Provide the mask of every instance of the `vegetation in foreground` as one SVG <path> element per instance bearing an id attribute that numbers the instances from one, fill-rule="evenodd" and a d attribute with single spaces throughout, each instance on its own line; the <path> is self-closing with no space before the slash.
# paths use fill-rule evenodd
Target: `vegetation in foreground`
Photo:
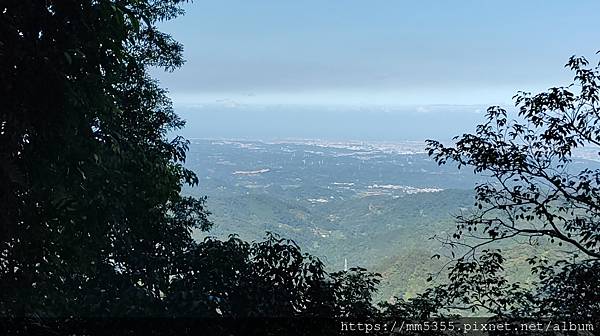
<path id="1" fill-rule="evenodd" d="M 362 269 L 328 274 L 319 260 L 303 254 L 293 242 L 270 236 L 264 242 L 248 243 L 238 239 L 194 241 L 190 235 L 193 228 L 208 230 L 211 226 L 203 198 L 181 197 L 181 186 L 198 183 L 194 174 L 183 167 L 187 143 L 181 138 L 169 140 L 165 132 L 184 126 L 174 113 L 165 91 L 147 74 L 150 66 L 172 70 L 182 65 L 182 46 L 157 29 L 156 23 L 181 15 L 180 0 L 146 1 L 69 1 L 4 1 L 0 7 L 0 158 L 0 224 L 0 313 L 4 322 L 26 319 L 39 330 L 60 332 L 74 321 L 93 318 L 178 317 L 324 317 L 347 318 L 410 317 L 420 319 L 446 316 L 449 309 L 493 315 L 497 319 L 520 319 L 550 317 L 596 323 L 600 311 L 598 265 L 600 254 L 599 193 L 600 170 L 586 170 L 573 174 L 566 171 L 574 147 L 600 146 L 599 111 L 599 71 L 583 58 L 572 57 L 567 65 L 575 74 L 575 84 L 534 95 L 520 92 L 515 98 L 521 121 L 511 121 L 504 110 L 496 106 L 488 109 L 488 122 L 458 139 L 454 148 L 430 141 L 430 154 L 441 164 L 452 162 L 492 175 L 494 181 L 476 186 L 477 210 L 458 219 L 457 231 L 445 241 L 450 246 L 464 246 L 450 265 L 447 283 L 431 288 L 411 300 L 376 307 L 371 300 L 379 276 Z M 527 289 L 504 280 L 504 256 L 491 244 L 512 237 L 527 237 L 532 244 L 543 239 L 569 248 L 573 255 L 552 265 L 534 256 L 530 259 L 539 280 L 535 288 Z M 3 322 L 7 328 L 19 325 Z M 472 238 L 482 241 L 472 246 Z M 51 320 L 67 323 L 47 324 Z"/>

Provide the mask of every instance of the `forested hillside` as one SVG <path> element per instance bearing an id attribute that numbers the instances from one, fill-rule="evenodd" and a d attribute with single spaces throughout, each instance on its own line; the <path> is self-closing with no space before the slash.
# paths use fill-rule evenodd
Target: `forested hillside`
<path id="1" fill-rule="evenodd" d="M 449 254 L 439 240 L 455 231 L 455 216 L 473 211 L 475 201 L 473 187 L 486 178 L 476 176 L 470 171 L 440 167 L 424 153 L 425 144 L 420 142 L 377 143 L 352 141 L 340 142 L 306 140 L 268 141 L 201 140 L 197 139 L 190 144 L 188 167 L 199 175 L 199 186 L 185 191 L 196 196 L 207 195 L 214 227 L 209 233 L 196 233 L 197 240 L 209 235 L 225 238 L 231 233 L 249 241 L 262 239 L 268 231 L 294 240 L 305 251 L 322 259 L 329 271 L 338 271 L 346 267 L 362 267 L 383 274 L 376 298 L 382 300 L 389 300 L 396 296 L 408 299 L 432 285 L 426 281 L 430 274 L 439 272 L 446 261 L 431 257 L 437 254 Z M 512 280 L 530 283 L 527 261 L 521 257 L 524 248 L 543 255 L 543 248 L 527 246 L 521 239 L 500 244 L 508 253 Z M 597 163 L 581 158 L 576 159 L 575 166 L 594 167 Z"/>

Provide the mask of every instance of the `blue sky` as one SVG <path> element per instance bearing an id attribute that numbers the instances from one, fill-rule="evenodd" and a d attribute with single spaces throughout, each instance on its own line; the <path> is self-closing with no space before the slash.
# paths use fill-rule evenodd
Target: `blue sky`
<path id="1" fill-rule="evenodd" d="M 598 19 L 600 1 L 483 1 L 328 0 L 309 1 L 265 0 L 227 0 L 203 1 L 197 0 L 185 6 L 187 12 L 185 16 L 164 24 L 162 28 L 184 44 L 187 63 L 174 73 L 157 73 L 161 83 L 170 90 L 177 106 L 221 102 L 236 104 L 428 105 L 433 104 L 507 104 L 516 90 L 536 90 L 567 83 L 571 75 L 562 67 L 571 54 L 593 55 L 600 48 Z"/>

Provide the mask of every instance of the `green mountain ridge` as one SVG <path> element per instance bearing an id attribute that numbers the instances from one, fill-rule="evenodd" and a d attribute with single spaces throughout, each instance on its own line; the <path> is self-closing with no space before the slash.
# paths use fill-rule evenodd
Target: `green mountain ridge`
<path id="1" fill-rule="evenodd" d="M 448 250 L 434 236 L 442 238 L 456 230 L 454 218 L 462 211 L 468 211 L 475 205 L 472 188 L 478 180 L 471 173 L 438 166 L 416 148 L 413 153 L 405 148 L 397 152 L 370 147 L 339 144 L 290 144 L 253 142 L 196 140 L 190 147 L 189 167 L 197 172 L 200 179 L 200 186 L 184 192 L 197 196 L 207 195 L 214 228 L 208 233 L 197 232 L 195 236 L 198 240 L 210 235 L 222 238 L 234 233 L 248 241 L 261 240 L 268 231 L 293 240 L 305 251 L 321 258 L 331 272 L 347 267 L 362 267 L 382 274 L 382 281 L 378 294 L 379 300 L 388 300 L 395 296 L 408 298 L 428 287 L 428 274 L 439 272 L 446 260 L 432 258 L 433 254 L 448 255 Z M 529 273 L 518 271 L 528 266 L 521 253 L 524 246 L 515 242 L 508 242 L 496 247 L 507 249 L 508 263 L 515 266 L 508 276 L 519 281 L 527 281 Z M 444 277 L 443 271 L 437 280 Z"/>

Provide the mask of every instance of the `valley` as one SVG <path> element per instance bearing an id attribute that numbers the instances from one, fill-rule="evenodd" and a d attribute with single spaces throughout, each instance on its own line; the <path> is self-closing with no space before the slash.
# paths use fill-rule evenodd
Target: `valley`
<path id="1" fill-rule="evenodd" d="M 199 186 L 183 190 L 188 194 L 208 197 L 207 205 L 215 225 L 209 233 L 196 232 L 196 239 L 202 239 L 207 235 L 224 238 L 233 233 L 249 241 L 262 239 L 267 231 L 293 240 L 306 252 L 321 258 L 330 271 L 341 270 L 345 267 L 363 267 L 382 274 L 382 283 L 378 299 L 388 300 L 394 296 L 410 297 L 426 287 L 429 273 L 438 272 L 444 261 L 430 258 L 433 254 L 449 255 L 448 250 L 432 237 L 443 237 L 455 230 L 454 217 L 462 211 L 469 211 L 474 203 L 472 189 L 479 180 L 471 171 L 459 170 L 450 165 L 440 167 L 426 155 L 424 142 L 375 143 L 302 140 L 266 141 L 192 139 L 186 165 L 196 172 L 200 181 Z M 526 265 L 516 251 L 512 263 Z"/>

